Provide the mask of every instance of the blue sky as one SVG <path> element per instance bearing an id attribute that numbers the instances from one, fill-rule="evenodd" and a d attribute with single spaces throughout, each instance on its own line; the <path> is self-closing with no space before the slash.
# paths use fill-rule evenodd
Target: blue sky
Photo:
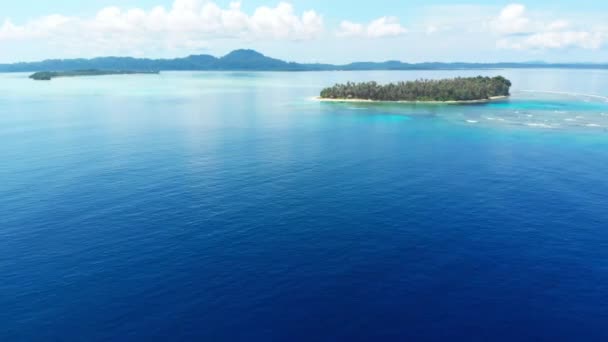
<path id="1" fill-rule="evenodd" d="M 608 62 L 608 1 L 573 0 L 533 1 L 472 1 L 444 0 L 420 2 L 397 0 L 358 1 L 332 0 L 297 0 L 287 1 L 245 0 L 240 2 L 195 0 L 100 0 L 11 1 L 5 0 L 0 9 L 0 62 L 30 61 L 51 58 L 91 57 L 105 55 L 124 55 L 154 57 L 170 57 L 204 53 L 220 55 L 237 48 L 254 48 L 266 54 L 288 60 L 341 63 L 357 60 L 450 61 L 466 61 L 477 62 L 542 60 L 554 62 Z"/>
<path id="2" fill-rule="evenodd" d="M 374 16 L 394 15 L 398 13 L 403 17 L 407 17 L 414 11 L 434 5 L 464 5 L 469 4 L 490 5 L 502 7 L 514 2 L 492 0 L 482 1 L 442 0 L 416 1 L 394 0 L 356 1 L 338 0 L 329 1 L 325 0 L 295 0 L 289 2 L 299 9 L 314 9 L 329 16 L 342 17 L 347 12 L 350 19 L 364 20 Z M 158 5 L 169 7 L 173 4 L 173 0 L 86 0 L 22 1 L 5 0 L 1 7 L 0 18 L 7 17 L 20 20 L 55 13 L 78 15 L 93 15 L 101 8 L 110 6 L 150 8 Z M 564 11 L 581 10 L 595 12 L 608 9 L 608 1 L 590 0 L 575 1 L 571 0 L 537 0 L 527 2 L 528 6 L 534 5 L 542 10 Z M 242 2 L 243 8 L 251 10 L 263 5 L 271 6 L 276 5 L 279 1 L 252 0 Z M 232 1 L 215 1 L 216 3 L 225 6 Z"/>

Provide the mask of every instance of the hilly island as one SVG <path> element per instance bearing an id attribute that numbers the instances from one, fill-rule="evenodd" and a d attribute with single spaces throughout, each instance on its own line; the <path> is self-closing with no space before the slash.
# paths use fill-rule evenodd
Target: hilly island
<path id="1" fill-rule="evenodd" d="M 408 63 L 397 61 L 375 62 L 357 62 L 341 65 L 313 63 L 303 63 L 289 62 L 269 57 L 253 50 L 240 49 L 232 52 L 222 57 L 217 57 L 209 55 L 192 55 L 184 58 L 166 59 L 157 59 L 122 57 L 102 57 L 90 59 L 51 59 L 38 62 L 26 62 L 10 64 L 0 64 L 0 72 L 12 72 L 67 71 L 89 70 L 110 71 L 122 70 L 137 71 L 277 71 L 334 71 L 339 70 L 348 71 L 371 70 L 441 70 L 518 68 L 533 69 L 544 68 L 593 69 L 608 69 L 608 64 L 570 63 L 562 63 L 558 64 L 538 62 L 518 63 L 464 63 L 460 62 L 446 63 L 427 62 L 423 63 Z"/>

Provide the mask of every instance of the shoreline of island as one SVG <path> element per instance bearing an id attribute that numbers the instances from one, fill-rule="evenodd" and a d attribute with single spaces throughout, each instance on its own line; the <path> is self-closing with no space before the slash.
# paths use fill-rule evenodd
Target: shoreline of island
<path id="1" fill-rule="evenodd" d="M 457 100 L 447 101 L 408 101 L 404 100 L 394 101 L 372 100 L 368 99 L 344 99 L 324 98 L 317 96 L 312 98 L 312 100 L 320 102 L 348 103 L 361 103 L 384 104 L 479 104 L 502 101 L 510 98 L 510 96 L 494 96 L 487 99 L 471 100 L 463 100 L 455 101 Z"/>

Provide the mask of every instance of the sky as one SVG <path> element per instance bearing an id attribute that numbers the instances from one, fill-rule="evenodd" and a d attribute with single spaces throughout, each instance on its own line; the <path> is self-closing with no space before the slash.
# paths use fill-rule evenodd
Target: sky
<path id="1" fill-rule="evenodd" d="M 444 0 L 411 1 L 399 0 L 293 0 L 289 1 L 253 0 L 231 1 L 213 0 L 58 0 L 42 2 L 38 0 L 0 0 L 0 63 L 42 60 L 52 58 L 88 58 L 100 56 L 127 56 L 157 58 L 181 57 L 193 54 L 209 54 L 220 56 L 239 48 L 255 49 L 267 55 L 285 60 L 303 62 L 344 63 L 355 61 L 401 60 L 407 62 L 439 61 L 444 62 L 514 62 L 535 61 L 558 62 L 608 62 L 608 1 L 590 0 L 541 0 L 512 2 L 508 1 Z"/>

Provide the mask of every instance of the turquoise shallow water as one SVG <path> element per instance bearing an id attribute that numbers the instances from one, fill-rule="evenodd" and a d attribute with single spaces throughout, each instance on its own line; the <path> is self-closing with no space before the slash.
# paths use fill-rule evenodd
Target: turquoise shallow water
<path id="1" fill-rule="evenodd" d="M 93 77 L 32 82 L 23 74 L 0 74 L 0 275 L 0 341 L 166 341 L 378 340 L 557 341 L 604 341 L 608 338 L 606 294 L 608 290 L 608 132 L 608 72 L 583 70 L 475 70 L 430 72 L 226 73 L 178 72 L 155 75 Z M 310 99 L 325 86 L 344 81 L 387 81 L 479 75 L 504 75 L 514 82 L 513 96 L 507 101 L 480 105 L 420 105 L 319 103 Z"/>

